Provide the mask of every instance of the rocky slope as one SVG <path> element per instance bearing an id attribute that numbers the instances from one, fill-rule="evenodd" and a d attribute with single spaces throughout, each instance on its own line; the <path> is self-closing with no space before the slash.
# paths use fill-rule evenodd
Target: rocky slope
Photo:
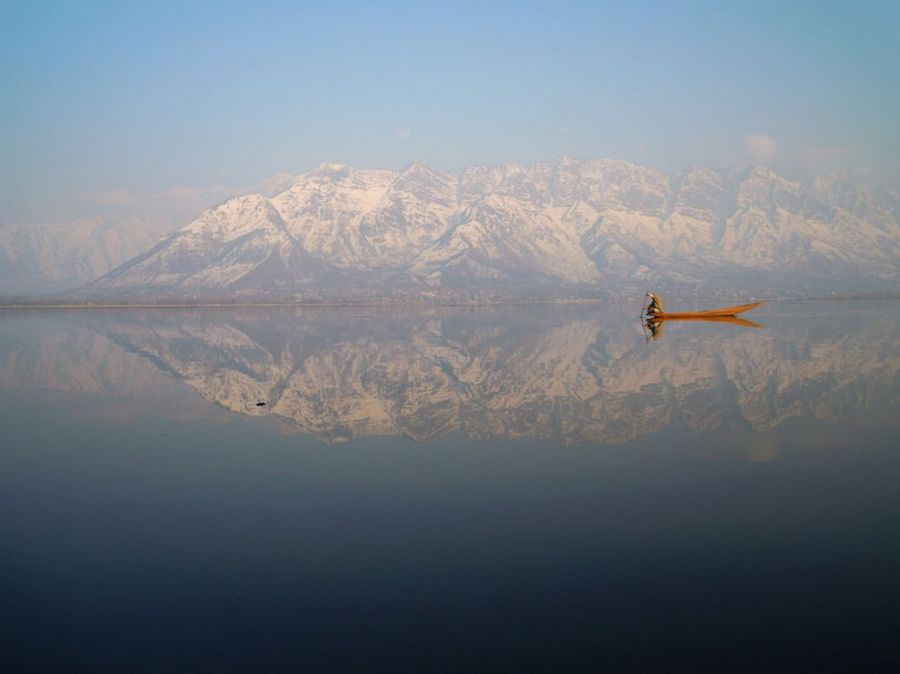
<path id="1" fill-rule="evenodd" d="M 818 287 L 830 290 L 900 288 L 900 193 L 821 178 L 803 182 L 789 180 L 762 166 L 740 171 L 696 169 L 671 176 L 623 161 L 562 159 L 539 164 L 472 167 L 455 177 L 416 163 L 402 171 L 366 170 L 331 163 L 280 184 L 274 196 L 251 195 L 228 200 L 84 289 L 87 294 L 248 295 L 313 296 L 317 290 L 343 288 L 349 293 L 361 293 L 364 284 L 376 294 L 456 290 L 552 288 L 605 289 L 648 285 L 712 286 L 766 290 Z"/>

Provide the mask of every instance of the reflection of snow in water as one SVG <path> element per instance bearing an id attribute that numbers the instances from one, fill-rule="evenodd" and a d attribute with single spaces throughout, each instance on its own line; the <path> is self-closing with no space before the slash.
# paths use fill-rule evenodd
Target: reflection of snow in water
<path id="1" fill-rule="evenodd" d="M 474 438 L 545 437 L 566 443 L 584 441 L 619 442 L 674 426 L 701 432 L 720 430 L 767 431 L 794 417 L 825 419 L 867 407 L 883 407 L 898 403 L 897 317 L 881 313 L 864 323 L 829 311 L 791 322 L 775 319 L 758 331 L 719 323 L 667 324 L 665 337 L 648 345 L 634 334 L 634 320 L 606 307 L 590 305 L 577 308 L 531 307 L 415 312 L 354 312 L 350 321 L 341 310 L 302 310 L 171 311 L 80 314 L 76 320 L 91 330 L 73 330 L 68 322 L 45 323 L 28 342 L 27 358 L 20 348 L 0 350 L 0 384 L 9 387 L 20 383 L 113 395 L 136 395 L 159 380 L 140 373 L 149 367 L 175 378 L 222 407 L 241 414 L 276 417 L 290 431 L 312 434 L 332 442 L 368 435 L 403 435 L 423 442 L 459 430 Z M 756 459 L 774 456 L 775 448 L 761 445 L 750 450 Z"/>

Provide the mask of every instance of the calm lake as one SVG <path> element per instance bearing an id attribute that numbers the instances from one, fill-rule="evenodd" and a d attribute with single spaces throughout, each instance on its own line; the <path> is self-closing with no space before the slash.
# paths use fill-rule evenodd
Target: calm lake
<path id="1" fill-rule="evenodd" d="M 717 668 L 722 671 L 882 671 L 900 668 L 900 302 L 772 303 L 748 315 L 759 327 L 712 323 L 673 323 L 647 341 L 633 306 L 543 305 L 402 310 L 382 307 L 2 311 L 0 321 L 0 648 L 4 671 L 62 672 L 603 671 Z"/>

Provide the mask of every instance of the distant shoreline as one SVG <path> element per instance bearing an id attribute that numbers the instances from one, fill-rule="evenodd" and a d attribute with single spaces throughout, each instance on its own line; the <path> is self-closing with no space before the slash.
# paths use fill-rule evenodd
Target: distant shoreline
<path id="1" fill-rule="evenodd" d="M 141 302 L 109 302 L 65 303 L 19 302 L 5 304 L 0 299 L 0 310 L 32 310 L 36 309 L 69 310 L 144 309 L 229 308 L 258 308 L 291 307 L 304 308 L 327 307 L 361 307 L 421 308 L 434 307 L 480 307 L 545 304 L 564 305 L 624 304 L 631 301 L 621 297 L 611 298 L 538 299 L 480 300 L 465 301 L 455 300 L 412 301 L 406 300 L 354 301 L 328 301 L 312 302 L 308 301 L 258 302 L 161 302 L 157 303 Z M 790 297 L 776 297 L 733 295 L 735 299 L 748 299 L 782 303 L 823 301 L 875 301 L 882 300 L 895 301 L 900 300 L 900 293 L 830 296 Z M 696 301 L 697 297 L 693 296 L 691 300 Z"/>
<path id="2" fill-rule="evenodd" d="M 75 310 L 151 308 L 169 309 L 176 308 L 221 308 L 286 307 L 413 307 L 417 308 L 443 306 L 492 306 L 546 304 L 600 304 L 614 302 L 622 302 L 626 300 L 599 299 L 548 300 L 524 300 L 446 301 L 421 302 L 401 301 L 382 301 L 360 302 L 343 301 L 321 302 L 250 302 L 228 303 L 130 303 L 48 304 L 34 303 L 4 304 L 0 303 L 0 309 L 44 309 Z"/>

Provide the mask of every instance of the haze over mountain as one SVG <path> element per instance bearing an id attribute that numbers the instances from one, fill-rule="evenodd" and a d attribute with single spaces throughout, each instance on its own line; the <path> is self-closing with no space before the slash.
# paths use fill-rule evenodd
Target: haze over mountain
<path id="1" fill-rule="evenodd" d="M 97 6 L 14 3 L 0 20 L 8 102 L 0 132 L 0 230 L 0 294 L 73 290 L 111 273 L 83 294 L 117 297 L 325 299 L 329 297 L 484 293 L 520 297 L 591 295 L 629 286 L 730 288 L 745 293 L 897 290 L 900 171 L 900 42 L 895 37 L 900 5 L 888 2 L 833 3 L 823 8 L 634 4 L 614 7 L 582 0 L 562 7 L 545 3 L 488 6 L 484 3 L 341 6 L 276 2 L 248 13 L 243 5 L 193 6 L 174 15 L 164 2 L 111 13 L 101 2 Z M 8 205 L 39 209 L 75 194 L 163 194 L 174 186 L 250 186 L 280 170 L 295 174 L 334 159 L 351 165 L 324 164 L 304 175 L 280 175 L 267 186 L 229 191 L 151 233 L 129 233 L 132 218 L 75 212 L 9 224 Z M 122 229 L 121 243 L 104 234 L 72 245 L 54 231 L 81 220 L 102 221 L 103 232 Z M 201 212 L 239 194 L 245 197 L 207 214 Z M 159 235 L 179 234 L 149 254 Z M 589 159 L 545 161 L 568 153 Z M 363 170 L 350 167 L 385 166 L 400 170 Z M 27 230 L 51 222 L 37 236 Z"/>
<path id="2" fill-rule="evenodd" d="M 23 294 L 48 294 L 80 286 L 92 281 L 146 250 L 161 238 L 196 217 L 198 213 L 235 195 L 250 190 L 217 185 L 201 187 L 176 186 L 159 192 L 138 193 L 127 190 L 111 190 L 76 193 L 61 199 L 48 198 L 40 204 L 0 204 L 0 295 Z M 266 191 L 284 177 L 278 176 L 256 188 Z"/>
<path id="3" fill-rule="evenodd" d="M 27 293 L 47 293 L 88 283 L 144 251 L 173 228 L 164 223 L 135 219 L 97 217 L 58 222 L 13 224 L 0 227 L 0 294 Z"/>

